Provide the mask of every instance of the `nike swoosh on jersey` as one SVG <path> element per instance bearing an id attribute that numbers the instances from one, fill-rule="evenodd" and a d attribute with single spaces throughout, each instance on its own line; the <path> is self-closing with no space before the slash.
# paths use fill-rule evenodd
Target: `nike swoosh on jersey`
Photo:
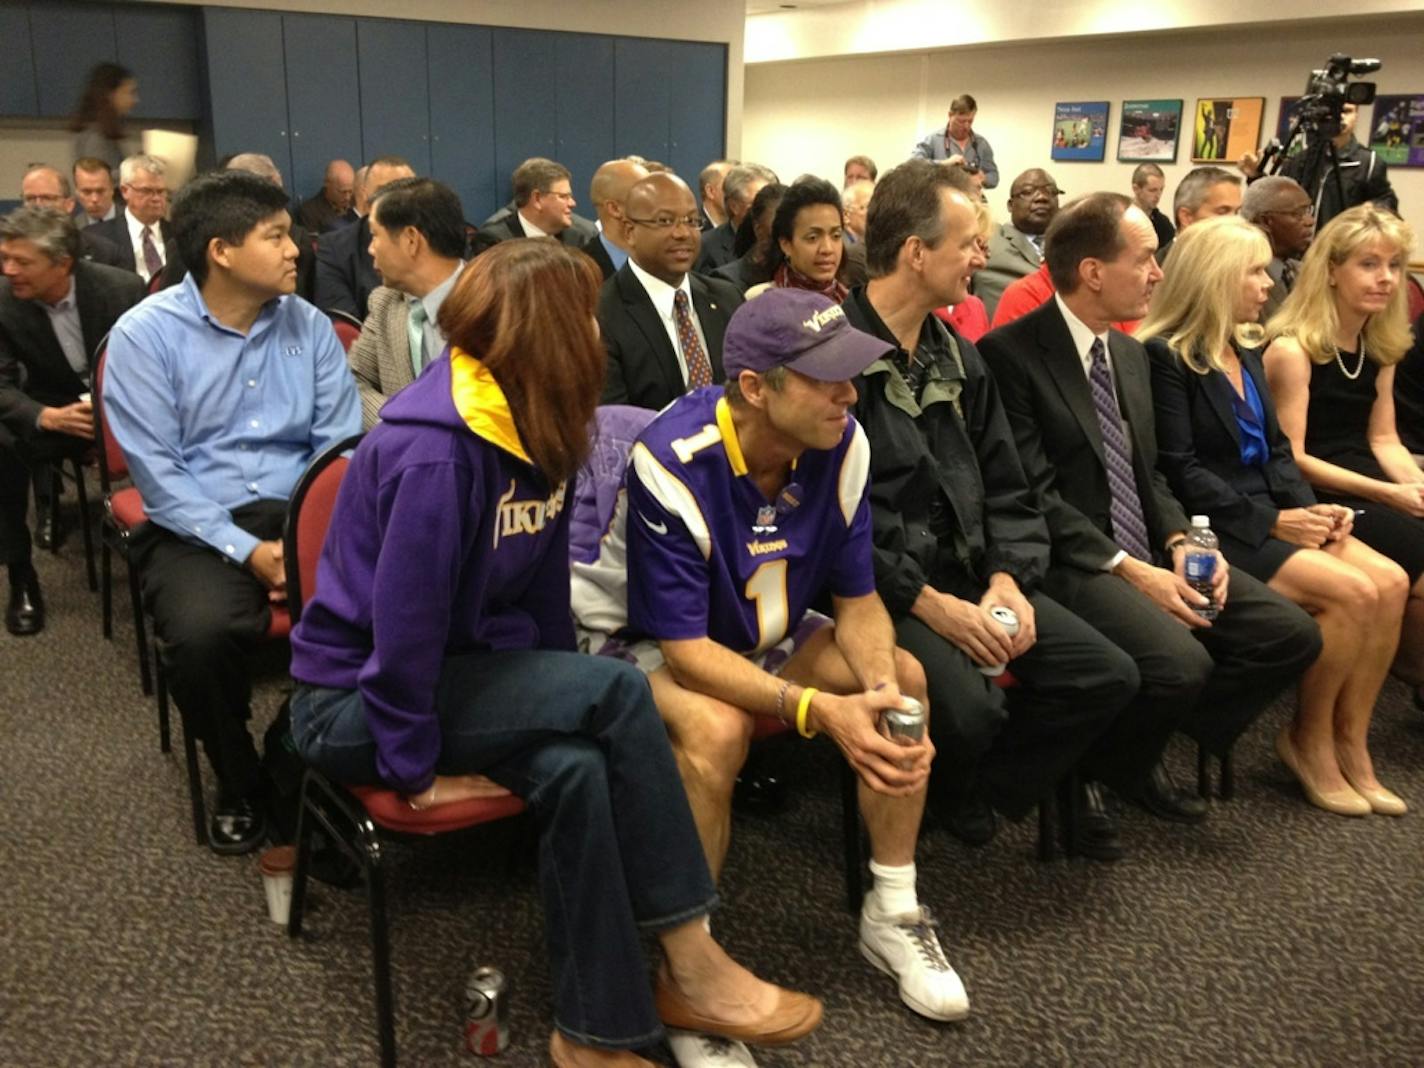
<path id="1" fill-rule="evenodd" d="M 668 531 L 667 525 L 663 522 L 655 523 L 649 519 L 639 510 L 639 516 L 643 521 L 651 530 L 660 535 L 665 535 Z"/>

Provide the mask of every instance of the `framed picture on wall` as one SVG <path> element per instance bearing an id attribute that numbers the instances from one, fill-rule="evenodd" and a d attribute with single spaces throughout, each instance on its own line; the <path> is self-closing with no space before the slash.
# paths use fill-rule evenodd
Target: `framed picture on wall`
<path id="1" fill-rule="evenodd" d="M 1192 162 L 1237 162 L 1245 153 L 1258 147 L 1261 130 L 1265 99 L 1261 97 L 1231 98 L 1210 97 L 1198 98 L 1194 114 Z"/>
<path id="2" fill-rule="evenodd" d="M 1117 161 L 1176 163 L 1183 103 L 1182 99 L 1126 101 L 1122 102 L 1117 153 Z"/>
<path id="3" fill-rule="evenodd" d="M 1356 132 L 1357 140 L 1368 143 L 1382 161 L 1394 167 L 1424 167 L 1424 94 L 1407 95 L 1381 95 L 1376 97 L 1367 133 L 1363 126 L 1363 118 Z"/>
<path id="4" fill-rule="evenodd" d="M 1085 161 L 1102 162 L 1105 157 L 1107 126 L 1110 105 L 1108 101 L 1096 102 L 1059 102 L 1055 104 L 1051 156 L 1054 161 Z"/>

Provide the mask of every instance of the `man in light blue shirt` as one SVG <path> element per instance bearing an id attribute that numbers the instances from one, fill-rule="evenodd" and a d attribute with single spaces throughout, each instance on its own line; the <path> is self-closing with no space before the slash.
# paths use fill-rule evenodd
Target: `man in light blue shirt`
<path id="1" fill-rule="evenodd" d="M 982 189 L 994 189 L 999 183 L 999 174 L 989 142 L 981 135 L 973 132 L 973 123 L 977 114 L 977 102 L 970 94 L 964 93 L 951 102 L 946 126 L 929 131 L 914 147 L 910 158 L 921 158 L 961 165 L 968 171 Z"/>
<path id="2" fill-rule="evenodd" d="M 260 761 L 248 732 L 250 682 L 244 654 L 267 634 L 273 608 L 286 600 L 281 534 L 288 496 L 311 458 L 323 448 L 361 430 L 358 395 L 330 321 L 294 293 L 297 255 L 282 189 L 245 172 L 226 172 L 197 178 L 176 198 L 172 220 L 178 247 L 191 272 L 181 285 L 165 290 L 123 316 L 110 334 L 103 395 L 104 415 L 124 453 L 151 522 L 136 541 L 133 558 L 142 571 L 145 601 L 159 635 L 170 690 L 205 748 L 219 781 L 219 797 L 208 831 L 211 847 L 219 853 L 246 853 L 265 837 L 264 782 Z"/>

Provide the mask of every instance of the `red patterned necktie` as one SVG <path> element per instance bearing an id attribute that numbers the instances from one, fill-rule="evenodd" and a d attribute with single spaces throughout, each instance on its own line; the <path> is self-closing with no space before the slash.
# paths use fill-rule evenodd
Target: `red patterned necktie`
<path id="1" fill-rule="evenodd" d="M 674 306 L 675 321 L 680 345 L 687 367 L 689 389 L 694 389 L 713 384 L 710 363 L 698 335 L 690 313 L 688 297 L 684 291 L 679 290 L 675 293 Z"/>
<path id="2" fill-rule="evenodd" d="M 142 250 L 146 268 L 150 278 L 158 274 L 163 270 L 164 264 L 153 240 L 151 227 L 145 227 L 142 232 Z"/>

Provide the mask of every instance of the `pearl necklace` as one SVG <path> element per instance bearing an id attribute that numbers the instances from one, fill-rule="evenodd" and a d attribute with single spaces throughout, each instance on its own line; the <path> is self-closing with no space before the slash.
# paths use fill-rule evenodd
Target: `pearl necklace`
<path id="1" fill-rule="evenodd" d="M 1359 338 L 1359 357 L 1357 365 L 1353 373 L 1347 369 L 1337 345 L 1335 355 L 1337 364 L 1342 373 L 1348 380 L 1353 381 L 1360 377 L 1366 357 L 1366 350 L 1362 334 Z"/>

